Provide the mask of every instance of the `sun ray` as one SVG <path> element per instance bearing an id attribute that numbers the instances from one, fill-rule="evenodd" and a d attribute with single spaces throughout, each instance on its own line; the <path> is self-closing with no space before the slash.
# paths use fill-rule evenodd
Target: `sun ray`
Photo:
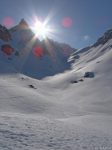
<path id="1" fill-rule="evenodd" d="M 42 19 L 36 16 L 35 15 L 31 22 L 31 26 L 30 26 L 32 30 L 35 34 L 35 36 L 41 40 L 46 39 L 44 38 L 49 37 L 49 39 L 52 35 L 53 34 L 57 33 L 56 32 L 56 28 L 55 30 L 49 23 L 51 15 L 49 18 L 48 15 L 44 21 L 42 21 Z"/>
<path id="2" fill-rule="evenodd" d="M 31 28 L 32 28 L 33 32 L 35 33 L 36 37 L 44 39 L 42 38 L 45 38 L 47 35 L 48 37 L 48 35 L 50 31 L 50 27 L 46 25 L 42 22 L 37 19 L 36 20 Z"/>

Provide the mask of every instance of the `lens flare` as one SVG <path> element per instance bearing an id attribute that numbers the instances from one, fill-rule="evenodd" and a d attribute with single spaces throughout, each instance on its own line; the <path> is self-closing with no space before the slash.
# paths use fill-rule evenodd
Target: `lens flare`
<path id="1" fill-rule="evenodd" d="M 46 38 L 51 31 L 50 27 L 43 22 L 43 24 L 41 21 L 37 20 L 36 21 L 32 27 L 31 27 L 34 32 L 36 35 L 36 37 L 41 38 Z"/>
<path id="2" fill-rule="evenodd" d="M 33 51 L 34 56 L 38 57 L 42 57 L 43 55 L 43 51 L 42 47 L 40 47 L 36 46 Z"/>
<path id="3" fill-rule="evenodd" d="M 62 21 L 62 25 L 67 28 L 71 27 L 73 23 L 73 20 L 69 17 L 65 17 Z"/>
<path id="4" fill-rule="evenodd" d="M 3 19 L 2 24 L 9 28 L 9 27 L 13 26 L 14 22 L 14 21 L 11 17 L 7 17 Z"/>

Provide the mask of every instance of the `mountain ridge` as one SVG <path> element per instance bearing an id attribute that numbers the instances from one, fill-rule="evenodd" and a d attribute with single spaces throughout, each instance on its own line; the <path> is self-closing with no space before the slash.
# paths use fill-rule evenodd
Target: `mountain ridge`
<path id="1" fill-rule="evenodd" d="M 24 74 L 26 74 L 32 77 L 40 79 L 47 76 L 51 76 L 57 74 L 55 73 L 60 73 L 66 71 L 64 70 L 70 69 L 70 63 L 67 62 L 67 60 L 72 52 L 76 50 L 67 44 L 54 41 L 51 39 L 47 38 L 42 41 L 39 40 L 32 31 L 27 23 L 24 19 L 21 19 L 21 20 L 18 25 L 15 26 L 8 30 L 9 29 L 7 29 L 11 36 L 11 39 L 8 39 L 7 43 L 5 40 L 0 41 L 0 45 L 2 50 L 2 54 L 0 55 L 4 55 L 4 56 L 5 60 L 6 58 L 10 60 L 11 64 L 20 72 Z"/>
<path id="2" fill-rule="evenodd" d="M 1 46 L 0 57 L 3 57 L 5 60 L 8 59 L 8 62 L 12 64 L 16 69 L 19 72 L 34 78 L 41 79 L 48 76 L 52 76 L 58 73 L 61 73 L 72 68 L 73 63 L 75 67 L 75 62 L 80 62 L 82 57 L 80 56 L 84 53 L 85 54 L 89 54 L 93 53 L 93 55 L 89 59 L 84 61 L 93 61 L 91 60 L 98 58 L 101 54 L 102 56 L 104 51 L 105 53 L 108 47 L 110 47 L 111 49 L 112 44 L 105 44 L 110 40 L 112 39 L 112 29 L 106 31 L 103 36 L 102 36 L 92 45 L 79 50 L 74 49 L 76 48 L 71 48 L 68 44 L 64 43 L 60 43 L 51 39 L 48 36 L 47 38 L 40 41 L 35 35 L 30 28 L 27 22 L 23 19 L 22 18 L 18 25 L 8 30 L 7 28 L 1 25 L 0 28 L 0 33 L 2 33 L 0 37 L 1 38 L 0 45 Z M 97 53 L 96 55 L 96 50 L 98 47 Z M 6 37 L 5 41 L 3 36 L 4 37 Z"/>

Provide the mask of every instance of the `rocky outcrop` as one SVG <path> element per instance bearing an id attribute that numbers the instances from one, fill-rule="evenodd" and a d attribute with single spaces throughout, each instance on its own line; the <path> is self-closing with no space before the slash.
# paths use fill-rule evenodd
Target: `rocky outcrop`
<path id="1" fill-rule="evenodd" d="M 95 47 L 101 44 L 105 44 L 108 40 L 112 39 L 112 29 L 108 30 L 107 32 L 105 32 L 103 36 L 99 38 L 95 44 L 92 46 Z"/>
<path id="2" fill-rule="evenodd" d="M 8 30 L 5 26 L 0 25 L 0 39 L 2 39 L 4 41 L 9 42 L 7 41 L 11 40 L 11 35 Z"/>
<path id="3" fill-rule="evenodd" d="M 21 28 L 25 28 L 23 29 L 28 28 L 29 28 L 29 26 L 27 22 L 26 23 L 25 19 L 21 19 L 21 20 L 18 26 Z"/>

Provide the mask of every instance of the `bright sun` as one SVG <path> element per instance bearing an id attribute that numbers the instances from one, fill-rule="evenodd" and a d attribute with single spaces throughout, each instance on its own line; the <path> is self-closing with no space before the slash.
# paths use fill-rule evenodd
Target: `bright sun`
<path id="1" fill-rule="evenodd" d="M 37 20 L 34 24 L 32 28 L 37 37 L 41 38 L 45 38 L 47 35 L 48 37 L 48 35 L 50 32 L 50 28 L 48 26 L 41 22 Z"/>

